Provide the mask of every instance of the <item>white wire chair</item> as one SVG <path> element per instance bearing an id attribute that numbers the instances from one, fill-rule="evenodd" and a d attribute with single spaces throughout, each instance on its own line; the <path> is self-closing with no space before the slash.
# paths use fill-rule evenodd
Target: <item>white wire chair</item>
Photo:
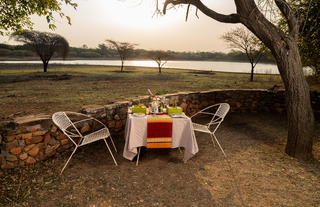
<path id="1" fill-rule="evenodd" d="M 52 119 L 55 125 L 57 125 L 61 130 L 72 142 L 76 146 L 60 173 L 61 175 L 64 170 L 71 159 L 74 153 L 76 152 L 77 148 L 91 143 L 99 140 L 103 139 L 109 151 L 116 166 L 118 165 L 108 144 L 106 138 L 110 137 L 110 139 L 115 150 L 117 153 L 117 150 L 114 143 L 110 133 L 107 127 L 100 121 L 90 116 L 84 114 L 73 112 L 57 112 L 52 115 Z M 101 124 L 102 128 L 89 134 L 85 135 L 82 134 L 76 126 L 80 123 L 87 122 L 92 121 L 96 123 Z M 76 117 L 78 121 L 72 121 L 69 117 Z"/>
<path id="2" fill-rule="evenodd" d="M 216 141 L 218 145 L 225 157 L 226 157 L 226 155 L 217 138 L 215 135 L 215 133 L 218 128 L 223 121 L 231 106 L 227 103 L 220 103 L 208 107 L 196 113 L 189 118 L 194 119 L 199 115 L 208 115 L 212 116 L 211 120 L 207 123 L 203 124 L 197 123 L 193 121 L 193 125 L 194 131 L 197 131 L 206 133 L 210 134 L 210 135 L 213 145 L 215 145 L 214 140 Z M 210 112 L 215 108 L 217 108 L 215 112 Z"/>

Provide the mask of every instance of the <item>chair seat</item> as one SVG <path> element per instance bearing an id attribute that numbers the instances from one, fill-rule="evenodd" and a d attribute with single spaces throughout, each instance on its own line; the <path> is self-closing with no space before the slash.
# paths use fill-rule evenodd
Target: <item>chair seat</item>
<path id="1" fill-rule="evenodd" d="M 107 128 L 103 128 L 99 130 L 85 136 L 84 137 L 83 141 L 81 142 L 80 146 L 87 144 L 88 144 L 97 140 L 103 139 L 108 137 L 110 134 L 108 129 Z"/>
<path id="2" fill-rule="evenodd" d="M 196 124 L 198 123 L 192 123 L 194 130 L 197 131 L 208 133 L 212 133 L 211 132 L 206 125 Z"/>

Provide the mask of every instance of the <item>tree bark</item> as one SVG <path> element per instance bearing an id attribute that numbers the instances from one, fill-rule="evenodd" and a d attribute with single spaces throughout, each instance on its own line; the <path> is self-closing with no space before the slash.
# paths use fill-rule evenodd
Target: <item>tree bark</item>
<path id="1" fill-rule="evenodd" d="M 290 156 L 305 160 L 312 159 L 312 142 L 314 122 L 314 118 L 313 111 L 311 106 L 310 97 L 310 91 L 302 70 L 302 66 L 298 48 L 295 44 L 291 44 L 289 50 L 284 50 L 281 54 L 276 55 L 276 59 L 279 70 L 286 89 L 287 112 L 288 126 L 288 136 L 286 148 L 286 153 Z"/>
<path id="2" fill-rule="evenodd" d="M 264 17 L 262 13 L 258 9 L 252 0 L 244 2 L 245 1 L 236 0 L 238 12 L 249 14 L 251 15 L 241 17 L 241 22 L 261 40 L 271 51 L 276 60 L 279 71 L 286 89 L 287 112 L 288 126 L 288 133 L 286 149 L 286 153 L 290 156 L 305 160 L 312 158 L 312 144 L 314 121 L 313 113 L 311 105 L 309 87 L 304 76 L 302 68 L 301 59 L 298 48 L 297 39 L 297 31 L 294 27 L 289 35 L 287 35 L 276 27 Z M 293 27 L 292 22 L 296 22 L 296 20 L 291 20 L 290 26 Z M 275 0 L 278 2 L 283 0 Z M 291 15 L 290 18 L 294 18 Z"/>

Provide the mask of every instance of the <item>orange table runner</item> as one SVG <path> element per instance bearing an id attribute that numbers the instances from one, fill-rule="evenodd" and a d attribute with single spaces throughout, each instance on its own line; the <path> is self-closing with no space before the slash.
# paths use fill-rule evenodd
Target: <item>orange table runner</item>
<path id="1" fill-rule="evenodd" d="M 147 118 L 147 148 L 171 148 L 172 146 L 172 119 L 170 116 L 166 115 L 148 115 Z"/>

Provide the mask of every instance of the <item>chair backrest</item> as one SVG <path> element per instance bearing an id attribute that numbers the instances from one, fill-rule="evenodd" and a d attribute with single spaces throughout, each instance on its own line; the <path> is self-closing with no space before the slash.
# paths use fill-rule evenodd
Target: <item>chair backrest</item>
<path id="1" fill-rule="evenodd" d="M 230 108 L 230 105 L 227 103 L 220 103 L 219 106 L 211 120 L 211 121 L 208 125 L 208 129 L 214 133 L 216 133 L 215 132 L 223 121 Z"/>
<path id="2" fill-rule="evenodd" d="M 62 130 L 64 131 L 71 126 L 72 126 L 72 122 L 71 121 L 68 117 L 65 112 L 57 112 L 53 114 L 52 117 L 53 122 Z"/>
<path id="3" fill-rule="evenodd" d="M 217 116 L 223 119 L 226 115 L 228 112 L 230 108 L 230 105 L 227 103 L 221 103 L 218 108 L 215 114 L 215 116 Z"/>

